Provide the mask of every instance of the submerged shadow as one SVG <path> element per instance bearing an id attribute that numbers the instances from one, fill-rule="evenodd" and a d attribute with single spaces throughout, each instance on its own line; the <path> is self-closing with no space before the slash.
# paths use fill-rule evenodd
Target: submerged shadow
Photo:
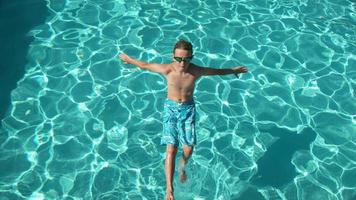
<path id="1" fill-rule="evenodd" d="M 273 136 L 280 138 L 268 148 L 263 157 L 260 158 L 257 163 L 258 167 L 258 170 L 256 174 L 252 179 L 252 184 L 259 186 L 266 186 L 281 187 L 290 182 L 295 178 L 297 174 L 296 170 L 294 166 L 291 162 L 292 157 L 295 152 L 299 150 L 306 150 L 310 148 L 310 144 L 314 141 L 316 137 L 316 133 L 310 128 L 305 128 L 302 132 L 298 134 L 292 131 L 283 128 L 279 128 L 274 125 L 268 127 L 264 126 L 258 127 L 261 133 L 266 132 L 270 133 Z"/>
<path id="2" fill-rule="evenodd" d="M 33 37 L 28 36 L 28 32 L 34 27 L 45 22 L 45 19 L 48 13 L 45 0 L 0 0 L 0 59 L 1 57 L 0 66 L 0 120 L 3 119 L 10 106 L 10 97 L 11 91 L 15 88 L 18 81 L 23 77 L 27 61 L 26 57 L 28 52 L 29 46 L 33 39 Z"/>

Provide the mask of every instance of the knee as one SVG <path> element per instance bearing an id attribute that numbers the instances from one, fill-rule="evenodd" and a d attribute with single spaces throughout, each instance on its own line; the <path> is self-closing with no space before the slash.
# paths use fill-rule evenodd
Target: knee
<path id="1" fill-rule="evenodd" d="M 183 151 L 183 156 L 182 154 L 183 159 L 185 159 L 186 160 L 190 158 L 193 152 L 193 147 L 188 147 L 190 148 L 184 148 Z"/>
<path id="2" fill-rule="evenodd" d="M 167 147 L 167 151 L 166 152 L 167 156 L 175 156 L 177 153 L 177 147 L 172 146 L 174 147 Z"/>

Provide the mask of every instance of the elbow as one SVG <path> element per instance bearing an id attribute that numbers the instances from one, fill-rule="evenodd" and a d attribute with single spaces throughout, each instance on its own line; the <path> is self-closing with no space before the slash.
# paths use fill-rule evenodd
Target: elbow
<path id="1" fill-rule="evenodd" d="M 144 63 L 137 66 L 142 69 L 147 69 L 148 65 L 147 63 Z"/>

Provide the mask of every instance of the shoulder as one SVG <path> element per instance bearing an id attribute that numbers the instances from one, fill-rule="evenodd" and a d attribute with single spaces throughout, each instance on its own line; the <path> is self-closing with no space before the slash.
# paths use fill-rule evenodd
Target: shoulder
<path id="1" fill-rule="evenodd" d="M 190 64 L 190 69 L 195 72 L 196 72 L 200 71 L 204 69 L 204 67 L 199 66 L 193 63 Z"/>
<path id="2" fill-rule="evenodd" d="M 169 64 L 162 64 L 150 63 L 145 66 L 145 68 L 151 71 L 159 73 L 166 75 L 171 71 L 171 65 Z"/>
<path id="3" fill-rule="evenodd" d="M 204 73 L 205 68 L 192 63 L 191 62 L 190 68 L 192 72 L 193 73 L 197 76 L 202 76 Z"/>
<path id="4" fill-rule="evenodd" d="M 162 72 L 161 73 L 165 75 L 168 75 L 172 70 L 172 64 L 170 63 L 166 64 L 161 64 L 162 70 Z"/>

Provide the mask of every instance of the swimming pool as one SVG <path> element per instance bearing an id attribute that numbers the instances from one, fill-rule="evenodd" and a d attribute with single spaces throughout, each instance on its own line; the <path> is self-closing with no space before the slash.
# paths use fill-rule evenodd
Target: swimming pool
<path id="1" fill-rule="evenodd" d="M 11 106 L 7 115 L 2 119 L 0 165 L 0 196 L 4 199 L 162 199 L 165 191 L 164 162 L 165 148 L 159 145 L 162 128 L 161 115 L 167 90 L 165 79 L 159 75 L 121 63 L 117 57 L 119 53 L 124 52 L 136 58 L 157 63 L 170 62 L 173 45 L 180 37 L 193 42 L 195 55 L 193 62 L 199 65 L 220 68 L 244 65 L 251 71 L 237 80 L 233 75 L 202 78 L 196 85 L 195 99 L 199 116 L 197 120 L 197 147 L 187 168 L 188 182 L 182 185 L 175 177 L 175 195 L 177 199 L 240 199 L 301 199 L 305 200 L 324 199 L 348 200 L 356 197 L 356 155 L 355 81 L 356 77 L 355 35 L 356 26 L 355 3 L 346 0 L 296 1 L 203 1 L 170 0 L 128 1 L 93 0 L 81 1 L 63 1 L 47 0 L 48 14 L 45 22 L 32 29 L 29 34 L 35 37 L 29 47 L 25 73 L 11 93 Z"/>

